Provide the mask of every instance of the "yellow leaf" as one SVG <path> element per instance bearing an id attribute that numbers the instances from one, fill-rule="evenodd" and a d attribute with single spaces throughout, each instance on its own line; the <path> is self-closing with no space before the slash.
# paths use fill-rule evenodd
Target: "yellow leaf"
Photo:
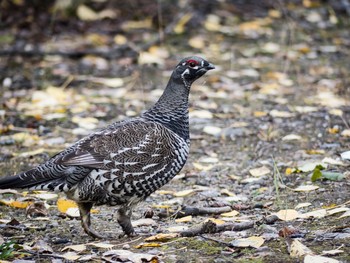
<path id="1" fill-rule="evenodd" d="M 308 8 L 312 8 L 319 7 L 321 5 L 319 1 L 317 0 L 303 0 L 302 2 L 304 7 Z"/>
<path id="2" fill-rule="evenodd" d="M 286 167 L 285 174 L 288 175 L 289 175 L 297 171 L 295 170 L 297 169 L 288 167 L 287 169 Z"/>
<path id="3" fill-rule="evenodd" d="M 297 211 L 293 209 L 288 209 L 284 210 L 281 210 L 274 214 L 281 220 L 286 221 L 290 221 L 295 219 L 298 218 L 299 215 L 298 211 Z"/>
<path id="4" fill-rule="evenodd" d="M 176 223 L 180 223 L 191 222 L 192 220 L 192 216 L 190 216 L 192 215 L 188 216 L 176 219 L 175 220 Z"/>
<path id="5" fill-rule="evenodd" d="M 220 216 L 227 217 L 233 217 L 238 215 L 240 213 L 237 211 L 233 210 L 233 211 L 220 214 L 222 215 Z"/>
<path id="6" fill-rule="evenodd" d="M 253 115 L 255 116 L 253 117 L 262 117 L 267 116 L 268 113 L 267 112 L 259 111 L 254 111 Z"/>
<path id="7" fill-rule="evenodd" d="M 162 245 L 158 243 L 144 243 L 140 244 L 133 247 L 137 249 L 143 248 L 152 247 L 161 247 Z"/>
<path id="8" fill-rule="evenodd" d="M 339 133 L 339 127 L 335 126 L 332 128 L 328 128 L 328 132 L 331 134 L 335 134 Z"/>
<path id="9" fill-rule="evenodd" d="M 311 150 L 306 150 L 305 152 L 310 155 L 325 154 L 325 150 L 319 149 L 309 149 Z"/>
<path id="10" fill-rule="evenodd" d="M 57 206 L 58 210 L 62 213 L 66 213 L 69 208 L 78 208 L 78 205 L 72 200 L 71 200 L 60 198 L 57 202 Z"/>
<path id="11" fill-rule="evenodd" d="M 181 18 L 176 26 L 175 25 L 174 32 L 178 34 L 182 34 L 185 30 L 185 26 L 189 21 L 192 17 L 193 15 L 192 13 L 188 13 L 181 17 Z"/>
<path id="12" fill-rule="evenodd" d="M 28 207 L 29 205 L 33 203 L 34 202 L 24 202 L 13 200 L 0 200 L 0 204 L 1 203 L 11 207 L 16 208 L 24 209 Z"/>
<path id="13" fill-rule="evenodd" d="M 179 234 L 177 233 L 169 233 L 165 234 L 161 233 L 162 234 L 156 234 L 158 235 L 151 236 L 145 239 L 146 242 L 152 242 L 156 241 L 161 242 L 166 242 L 172 239 L 179 237 Z"/>

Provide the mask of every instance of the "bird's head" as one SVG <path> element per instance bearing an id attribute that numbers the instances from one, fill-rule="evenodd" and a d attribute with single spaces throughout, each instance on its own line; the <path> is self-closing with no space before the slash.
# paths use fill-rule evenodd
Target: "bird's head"
<path id="1" fill-rule="evenodd" d="M 177 66 L 174 72 L 177 78 L 182 80 L 185 85 L 185 86 L 189 86 L 196 80 L 202 76 L 208 71 L 215 68 L 215 66 L 204 59 L 200 57 L 194 56 L 190 57 L 188 57 L 181 60 Z"/>

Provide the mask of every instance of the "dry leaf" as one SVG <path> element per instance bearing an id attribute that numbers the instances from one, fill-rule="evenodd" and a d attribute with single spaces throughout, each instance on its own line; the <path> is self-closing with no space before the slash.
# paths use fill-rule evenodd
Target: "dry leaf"
<path id="1" fill-rule="evenodd" d="M 226 217 L 234 217 L 238 215 L 240 213 L 238 211 L 234 210 L 229 212 L 223 213 L 222 212 L 221 216 Z"/>
<path id="2" fill-rule="evenodd" d="M 167 229 L 170 233 L 174 233 L 183 231 L 188 229 L 188 226 L 171 226 L 173 227 L 168 227 Z"/>
<path id="3" fill-rule="evenodd" d="M 86 250 L 86 248 L 87 248 L 85 244 L 79 244 L 77 245 L 72 245 L 64 247 L 61 251 L 72 250 L 77 252 L 81 252 Z"/>
<path id="4" fill-rule="evenodd" d="M 230 196 L 233 197 L 231 196 L 236 196 L 236 194 L 232 192 L 227 189 L 223 189 L 219 192 L 224 195 Z M 233 175 L 230 175 L 230 178 L 233 179 Z"/>
<path id="5" fill-rule="evenodd" d="M 282 111 L 274 110 L 272 110 L 269 112 L 270 116 L 277 118 L 289 118 L 294 117 L 294 114 L 290 112 Z"/>
<path id="6" fill-rule="evenodd" d="M 166 242 L 172 239 L 179 237 L 179 234 L 175 233 L 170 233 L 166 234 L 160 233 L 162 234 L 158 234 L 154 236 L 151 236 L 145 239 L 146 242 L 152 242 L 156 241 L 161 242 Z"/>
<path id="7" fill-rule="evenodd" d="M 290 247 L 290 256 L 294 258 L 298 258 L 302 257 L 306 255 L 312 255 L 315 253 L 306 246 L 299 241 L 300 240 L 294 239 Z"/>
<path id="8" fill-rule="evenodd" d="M 215 136 L 219 136 L 221 134 L 222 130 L 222 128 L 213 126 L 206 126 L 203 128 L 203 132 L 207 134 Z"/>
<path id="9" fill-rule="evenodd" d="M 341 262 L 335 259 L 330 258 L 317 255 L 306 255 L 304 259 L 304 263 L 339 263 Z"/>
<path id="10" fill-rule="evenodd" d="M 182 34 L 185 30 L 185 26 L 189 21 L 192 17 L 193 15 L 192 13 L 188 13 L 184 15 L 183 15 L 176 26 L 175 25 L 174 32 L 177 34 Z"/>
<path id="11" fill-rule="evenodd" d="M 210 221 L 216 224 L 217 225 L 221 225 L 227 223 L 225 221 L 221 219 L 212 218 L 208 218 L 203 222 L 207 222 Z"/>
<path id="12" fill-rule="evenodd" d="M 157 225 L 156 221 L 150 218 L 143 218 L 136 220 L 132 221 L 132 225 L 133 227 L 146 226 L 152 226 Z"/>
<path id="13" fill-rule="evenodd" d="M 285 210 L 281 210 L 275 214 L 280 220 L 287 221 L 295 220 L 299 216 L 299 212 L 293 209 L 287 209 Z"/>
<path id="14" fill-rule="evenodd" d="M 346 137 L 350 137 L 350 129 L 346 129 L 341 132 L 341 136 Z"/>
<path id="15" fill-rule="evenodd" d="M 320 210 L 316 210 L 302 214 L 299 214 L 298 218 L 306 219 L 311 217 L 318 218 L 322 218 L 326 216 L 327 214 L 327 210 L 325 209 L 318 209 Z"/>
<path id="16" fill-rule="evenodd" d="M 344 213 L 338 218 L 340 219 L 346 217 L 350 217 L 350 211 L 348 211 Z"/>
<path id="17" fill-rule="evenodd" d="M 78 208 L 74 207 L 70 207 L 66 210 L 65 214 L 69 216 L 69 217 L 76 218 L 80 217 L 80 212 Z"/>
<path id="18" fill-rule="evenodd" d="M 176 224 L 177 223 L 181 223 L 190 222 L 192 221 L 192 216 L 190 215 L 191 216 L 186 216 L 181 218 L 175 219 Z"/>
<path id="19" fill-rule="evenodd" d="M 60 198 L 57 202 L 57 206 L 58 210 L 62 213 L 66 213 L 69 208 L 78 208 L 78 205 L 72 200 L 71 200 Z"/>
<path id="20" fill-rule="evenodd" d="M 345 252 L 343 251 L 345 250 L 335 249 L 334 250 L 322 251 L 322 255 L 327 256 L 327 255 L 330 256 L 334 256 Z"/>
<path id="21" fill-rule="evenodd" d="M 26 208 L 34 202 L 26 202 L 28 201 L 24 202 L 15 200 L 2 200 L 4 199 L 0 200 L 0 204 L 1 203 L 8 206 L 15 208 L 25 209 Z"/>
<path id="22" fill-rule="evenodd" d="M 249 247 L 258 248 L 262 246 L 264 242 L 264 238 L 257 236 L 251 236 L 251 237 L 234 240 L 235 241 L 230 242 L 231 245 L 237 247 Z"/>
<path id="23" fill-rule="evenodd" d="M 263 167 L 256 168 L 249 170 L 249 172 L 252 176 L 257 177 L 259 177 L 270 173 L 271 172 L 270 169 L 265 166 L 261 166 Z"/>
<path id="24" fill-rule="evenodd" d="M 81 256 L 74 252 L 70 251 L 71 252 L 67 252 L 59 256 L 63 256 L 62 257 L 67 260 L 72 261 L 78 260 Z"/>
<path id="25" fill-rule="evenodd" d="M 87 243 L 87 245 L 91 245 L 95 247 L 109 249 L 110 249 L 117 245 L 114 245 L 109 243 L 97 242 L 90 242 L 92 243 Z"/>
<path id="26" fill-rule="evenodd" d="M 297 140 L 302 140 L 302 137 L 298 135 L 294 134 L 290 134 L 285 136 L 282 138 L 282 141 L 286 141 Z"/>
<path id="27" fill-rule="evenodd" d="M 142 243 L 133 247 L 137 248 L 136 249 L 146 248 L 153 247 L 161 247 L 162 245 L 158 243 Z"/>
<path id="28" fill-rule="evenodd" d="M 295 190 L 293 191 L 302 192 L 307 192 L 316 190 L 320 187 L 313 185 L 301 185 L 296 188 L 292 190 Z"/>
<path id="29" fill-rule="evenodd" d="M 340 160 L 336 160 L 334 159 L 329 157 L 325 157 L 322 161 L 322 163 L 332 164 L 333 165 L 346 166 L 346 164 Z"/>
<path id="30" fill-rule="evenodd" d="M 350 160 L 350 151 L 346 151 L 346 152 L 341 153 L 341 158 L 344 160 Z"/>
<path id="31" fill-rule="evenodd" d="M 105 252 L 104 251 L 102 259 L 105 261 L 112 262 L 123 262 L 142 263 L 147 262 L 154 263 L 158 263 L 160 262 L 158 256 L 153 255 L 144 253 L 136 253 L 126 250 L 110 250 Z"/>
<path id="32" fill-rule="evenodd" d="M 180 191 L 174 193 L 173 196 L 178 197 L 185 197 L 193 194 L 194 193 L 196 192 L 192 189 L 189 189 Z"/>
<path id="33" fill-rule="evenodd" d="M 333 215 L 337 213 L 346 212 L 350 210 L 350 208 L 344 207 L 337 207 L 339 208 L 335 208 L 327 211 L 327 215 Z"/>

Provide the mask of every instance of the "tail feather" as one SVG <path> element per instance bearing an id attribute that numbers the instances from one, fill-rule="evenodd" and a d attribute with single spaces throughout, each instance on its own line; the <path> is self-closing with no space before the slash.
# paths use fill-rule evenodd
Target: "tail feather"
<path id="1" fill-rule="evenodd" d="M 14 176 L 8 176 L 0 179 L 0 189 L 30 189 L 58 191 L 65 191 L 69 189 L 83 179 L 91 170 L 91 168 L 88 168 L 76 166 L 69 166 L 55 165 L 51 163 L 46 163 L 38 167 Z"/>

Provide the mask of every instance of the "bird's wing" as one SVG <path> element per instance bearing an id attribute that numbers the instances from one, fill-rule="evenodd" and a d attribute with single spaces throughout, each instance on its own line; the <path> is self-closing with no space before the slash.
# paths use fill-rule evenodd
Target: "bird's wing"
<path id="1" fill-rule="evenodd" d="M 173 155 L 172 147 L 170 146 L 169 137 L 170 132 L 165 128 L 153 122 L 135 121 L 118 126 L 113 129 L 108 129 L 94 134 L 78 142 L 76 146 L 76 150 L 57 157 L 54 163 L 69 166 L 82 166 L 92 168 L 106 169 L 107 168 L 112 169 L 122 164 L 125 171 L 125 165 L 132 165 L 136 168 L 136 164 L 144 165 L 145 163 L 152 162 L 156 163 L 161 161 L 165 157 Z"/>

